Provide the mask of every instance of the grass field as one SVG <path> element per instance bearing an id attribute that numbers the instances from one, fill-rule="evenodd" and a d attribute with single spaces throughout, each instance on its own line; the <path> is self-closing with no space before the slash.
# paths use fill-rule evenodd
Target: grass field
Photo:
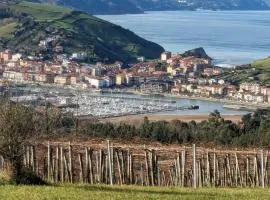
<path id="1" fill-rule="evenodd" d="M 11 23 L 10 23 L 3 25 L 0 24 L 0 37 L 9 38 L 13 37 L 12 36 L 12 34 L 16 29 L 17 23 L 13 22 Z"/>
<path id="2" fill-rule="evenodd" d="M 270 84 L 270 58 L 266 58 L 264 59 L 263 59 L 255 61 L 248 66 L 248 67 L 241 69 L 226 69 L 224 73 L 221 75 L 216 77 L 229 81 L 235 81 L 239 83 L 248 82 L 258 82 L 264 84 Z"/>
<path id="3" fill-rule="evenodd" d="M 128 186 L 116 186 L 80 185 L 49 186 L 25 186 L 3 185 L 0 188 L 0 199 L 25 199 L 30 200 L 53 199 L 81 199 L 79 200 L 88 199 L 126 199 L 130 200 L 152 199 L 160 199 L 164 200 L 171 199 L 179 199 L 183 200 L 188 199 L 200 200 L 223 199 L 235 199 L 240 200 L 259 199 L 261 200 L 266 199 L 270 199 L 270 190 L 266 189 L 240 189 L 236 188 L 232 189 L 216 189 L 212 188 L 202 189 L 192 189 L 166 188 L 150 187 Z"/>
<path id="4" fill-rule="evenodd" d="M 262 69 L 270 69 L 270 58 L 268 58 L 264 59 L 258 60 L 254 62 L 251 64 L 253 68 L 254 67 Z"/>
<path id="5" fill-rule="evenodd" d="M 28 2 L 22 2 L 18 4 L 15 5 L 17 6 L 13 7 L 20 12 L 28 13 L 30 15 L 35 17 L 35 20 L 42 22 L 48 22 L 56 20 L 61 18 L 66 14 L 67 14 L 71 13 L 71 9 L 66 8 L 52 5 L 48 4 L 40 4 Z"/>

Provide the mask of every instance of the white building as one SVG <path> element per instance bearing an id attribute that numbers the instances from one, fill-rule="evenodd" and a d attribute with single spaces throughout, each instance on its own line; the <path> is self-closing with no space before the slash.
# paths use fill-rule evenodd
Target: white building
<path id="1" fill-rule="evenodd" d="M 225 82 L 223 79 L 219 79 L 221 80 L 218 80 L 218 84 L 222 85 L 226 83 Z"/>
<path id="2" fill-rule="evenodd" d="M 3 78 L 9 80 L 20 81 L 24 81 L 24 74 L 21 72 L 9 71 L 5 71 L 3 74 Z"/>
<path id="3" fill-rule="evenodd" d="M 259 84 L 255 83 L 242 83 L 240 86 L 240 90 L 244 91 L 248 91 L 252 93 L 259 94 L 257 93 L 261 93 L 261 86 Z"/>
<path id="4" fill-rule="evenodd" d="M 22 58 L 22 54 L 16 53 L 18 54 L 13 54 L 12 57 L 12 61 L 18 62 L 17 61 Z"/>
<path id="5" fill-rule="evenodd" d="M 107 87 L 107 83 L 104 79 L 95 77 L 92 77 L 86 76 L 85 79 L 92 87 L 97 88 L 102 88 Z"/>
<path id="6" fill-rule="evenodd" d="M 172 54 L 171 52 L 165 51 L 167 52 L 163 52 L 161 55 L 161 59 L 162 61 L 166 61 L 171 58 Z"/>

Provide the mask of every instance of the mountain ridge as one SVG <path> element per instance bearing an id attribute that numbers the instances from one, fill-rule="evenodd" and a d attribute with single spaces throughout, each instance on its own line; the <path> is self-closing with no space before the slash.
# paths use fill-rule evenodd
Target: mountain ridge
<path id="1" fill-rule="evenodd" d="M 66 6 L 67 7 L 71 7 L 75 9 L 80 10 L 93 14 L 131 14 L 142 13 L 146 11 L 150 11 L 185 10 L 195 10 L 199 9 L 214 10 L 270 10 L 270 0 L 225 0 L 221 1 L 215 0 L 203 0 L 205 1 L 197 0 L 112 0 L 108 1 L 100 0 L 38 0 L 45 2 L 53 3 Z"/>

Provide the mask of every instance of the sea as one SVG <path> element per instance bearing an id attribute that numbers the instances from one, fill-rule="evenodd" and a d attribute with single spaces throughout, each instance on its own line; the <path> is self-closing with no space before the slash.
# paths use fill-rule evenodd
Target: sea
<path id="1" fill-rule="evenodd" d="M 201 10 L 197 11 L 153 11 L 142 14 L 112 15 L 100 15 L 96 16 L 119 25 L 134 32 L 140 36 L 159 44 L 169 51 L 182 53 L 187 50 L 199 47 L 203 47 L 209 56 L 213 58 L 216 65 L 227 67 L 249 63 L 255 60 L 270 56 L 270 11 L 214 11 Z"/>

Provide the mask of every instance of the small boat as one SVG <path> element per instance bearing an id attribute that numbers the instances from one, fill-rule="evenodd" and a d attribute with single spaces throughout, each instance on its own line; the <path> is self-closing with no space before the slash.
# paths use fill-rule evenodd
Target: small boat
<path id="1" fill-rule="evenodd" d="M 198 110 L 200 108 L 199 105 L 193 105 L 189 107 L 191 108 L 189 109 L 194 110 Z"/>

